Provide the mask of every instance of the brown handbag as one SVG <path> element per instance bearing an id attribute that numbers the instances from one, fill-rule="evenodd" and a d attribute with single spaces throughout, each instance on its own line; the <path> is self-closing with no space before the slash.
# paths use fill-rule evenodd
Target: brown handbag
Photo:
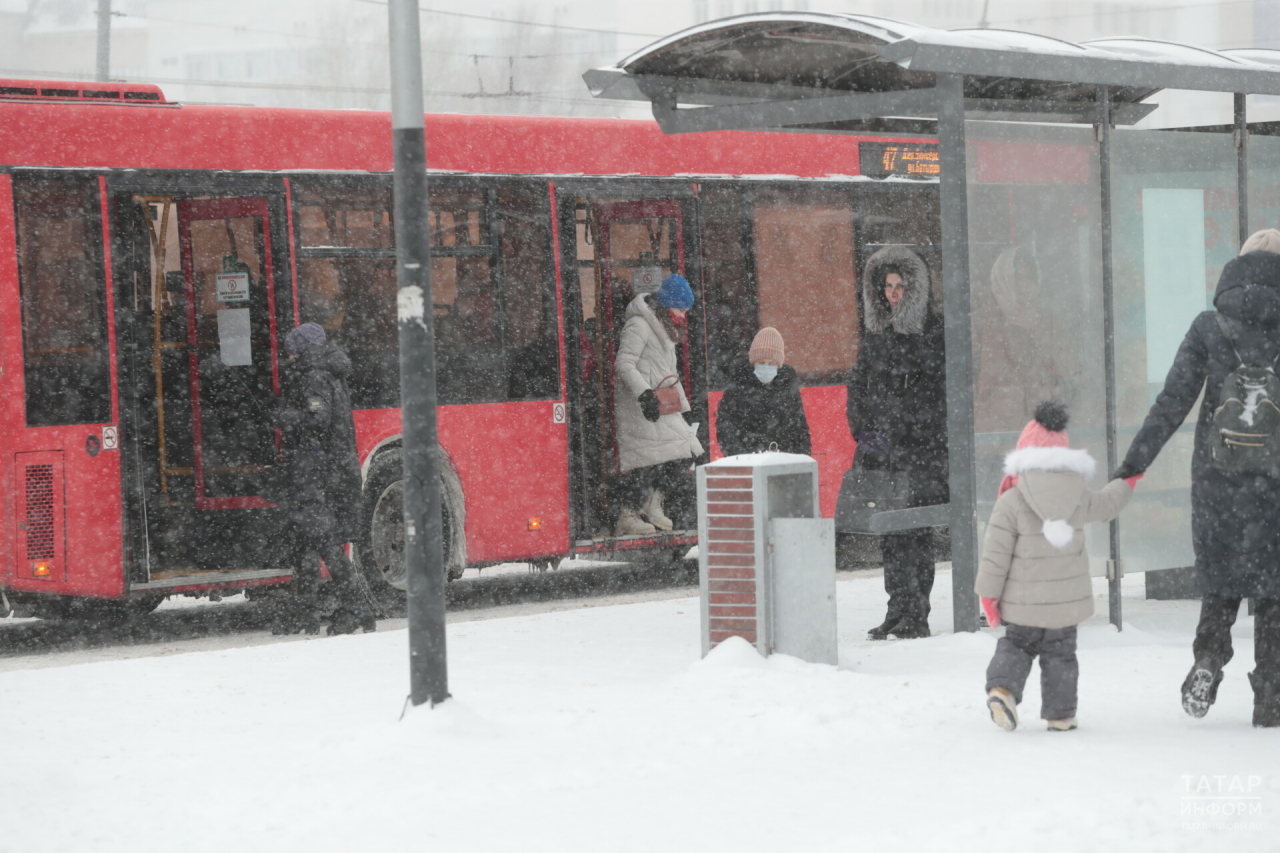
<path id="1" fill-rule="evenodd" d="M 654 390 L 658 401 L 660 415 L 666 415 L 680 412 L 682 407 L 679 391 L 676 384 L 678 381 L 676 376 L 670 375 L 661 380 Z M 670 379 L 672 385 L 664 385 Z"/>

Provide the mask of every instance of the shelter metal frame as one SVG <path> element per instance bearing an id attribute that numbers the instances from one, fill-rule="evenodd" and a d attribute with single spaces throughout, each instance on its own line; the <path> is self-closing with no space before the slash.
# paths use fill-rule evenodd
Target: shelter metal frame
<path id="1" fill-rule="evenodd" d="M 858 132 L 858 123 L 878 119 L 886 130 L 914 136 L 934 121 L 939 147 L 944 329 L 946 348 L 950 505 L 904 511 L 897 525 L 886 519 L 885 530 L 950 524 L 955 630 L 975 631 L 979 622 L 974 583 L 978 557 L 974 394 L 970 286 L 966 120 L 1094 124 L 1099 156 L 1107 466 L 1113 471 L 1118 463 L 1113 288 L 1111 139 L 1114 125 L 1132 125 L 1157 108 L 1142 101 L 1164 88 L 1233 93 L 1234 111 L 1232 130 L 1236 147 L 1239 241 L 1248 235 L 1248 94 L 1280 94 L 1280 51 L 1248 49 L 1221 52 L 1145 39 L 1121 38 L 1074 44 L 1033 34 L 996 30 L 938 30 L 872 16 L 816 13 L 774 13 L 737 16 L 707 23 L 668 36 L 609 67 L 586 71 L 583 77 L 594 97 L 649 102 L 654 118 L 665 133 L 747 130 L 814 132 Z M 1122 629 L 1118 521 L 1110 523 L 1109 620 Z"/>

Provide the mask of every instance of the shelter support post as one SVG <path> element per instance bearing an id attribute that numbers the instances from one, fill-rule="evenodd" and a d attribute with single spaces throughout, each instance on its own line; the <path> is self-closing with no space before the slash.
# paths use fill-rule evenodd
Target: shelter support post
<path id="1" fill-rule="evenodd" d="M 1099 86 L 1096 92 L 1098 119 L 1096 136 L 1099 147 L 1100 241 L 1102 269 L 1106 440 L 1107 471 L 1112 473 L 1118 466 L 1118 453 L 1113 269 L 1111 155 L 1112 123 L 1110 89 L 1106 86 Z M 1120 522 L 1118 518 L 1109 522 L 1108 597 L 1109 620 L 1118 630 L 1123 630 L 1121 584 L 1123 574 L 1120 556 Z"/>
<path id="2" fill-rule="evenodd" d="M 1238 212 L 1238 231 L 1239 243 L 1242 247 L 1250 234 L 1248 200 L 1248 134 L 1246 101 L 1248 96 L 1244 93 L 1234 93 L 1234 130 L 1233 135 L 1237 153 L 1237 190 Z"/>
<path id="3" fill-rule="evenodd" d="M 96 64 L 95 79 L 99 81 L 108 81 L 110 72 L 110 44 L 112 7 L 111 0 L 97 0 Z"/>
<path id="4" fill-rule="evenodd" d="M 954 631 L 977 630 L 978 602 L 974 587 L 978 556 L 976 517 L 976 486 L 974 396 L 967 202 L 966 145 L 963 74 L 937 74 L 943 284 L 950 500 L 949 530 L 951 539 Z"/>
<path id="5" fill-rule="evenodd" d="M 411 689 L 409 698 L 414 705 L 440 703 L 448 697 L 445 621 L 445 573 L 442 551 L 442 525 L 436 411 L 436 373 L 429 251 L 428 202 L 418 0 L 389 0 L 389 19 L 391 58 L 395 229 L 397 259 L 401 402 L 403 428 L 405 556 L 407 570 Z"/>

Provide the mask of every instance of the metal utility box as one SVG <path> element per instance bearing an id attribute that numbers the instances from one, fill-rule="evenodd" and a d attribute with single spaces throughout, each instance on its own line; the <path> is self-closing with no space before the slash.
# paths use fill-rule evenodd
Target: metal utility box
<path id="1" fill-rule="evenodd" d="M 702 641 L 703 655 L 730 636 L 742 636 L 766 656 L 776 651 L 814 662 L 837 663 L 835 584 L 835 533 L 833 520 L 819 517 L 817 462 L 809 456 L 779 453 L 764 453 L 730 457 L 699 467 L 697 475 Z"/>

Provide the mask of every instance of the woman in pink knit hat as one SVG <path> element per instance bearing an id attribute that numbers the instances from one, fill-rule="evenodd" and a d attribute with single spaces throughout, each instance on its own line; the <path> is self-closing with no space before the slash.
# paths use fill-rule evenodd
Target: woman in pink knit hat
<path id="1" fill-rule="evenodd" d="M 774 327 L 764 327 L 756 334 L 747 357 L 732 367 L 729 384 L 719 405 L 716 416 L 717 436 L 721 450 L 726 456 L 763 452 L 775 447 L 782 452 L 809 455 L 811 451 L 810 433 L 801 398 L 798 378 L 795 370 L 785 363 L 785 348 L 782 336 Z"/>
<path id="2" fill-rule="evenodd" d="M 1076 655 L 1077 626 L 1094 613 L 1093 591 L 1083 533 L 1085 523 L 1110 521 L 1124 509 L 1136 481 L 1114 480 L 1100 491 L 1091 491 L 1086 484 L 1097 464 L 1086 450 L 1070 448 L 1065 430 L 1068 419 L 1065 409 L 1056 403 L 1042 403 L 1020 435 L 1016 449 L 1005 458 L 1005 477 L 986 532 L 975 587 L 990 625 L 1007 625 L 987 671 L 988 708 L 994 723 L 1010 731 L 1017 726 L 1017 708 L 1034 659 L 1040 657 L 1042 714 L 1051 732 L 1076 729 L 1078 666 Z"/>

